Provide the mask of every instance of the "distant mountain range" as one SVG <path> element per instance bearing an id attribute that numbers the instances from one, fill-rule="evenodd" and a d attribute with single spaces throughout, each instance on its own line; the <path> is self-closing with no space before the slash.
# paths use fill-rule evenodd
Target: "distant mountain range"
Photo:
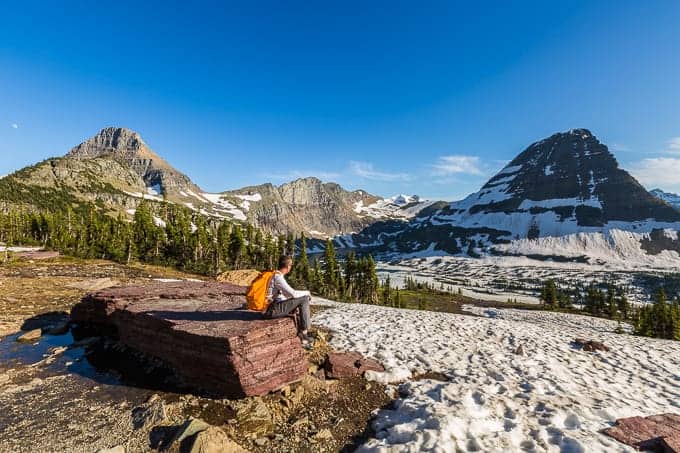
<path id="1" fill-rule="evenodd" d="M 677 208 L 680 209 L 680 195 L 673 193 L 663 191 L 657 188 L 650 191 L 650 193 L 656 197 Z"/>
<path id="2" fill-rule="evenodd" d="M 58 209 L 81 202 L 94 202 L 104 213 L 132 215 L 143 198 L 154 203 L 168 202 L 183 205 L 199 214 L 215 218 L 251 224 L 273 234 L 304 233 L 310 238 L 310 250 L 321 251 L 325 238 L 333 238 L 338 248 L 356 248 L 394 258 L 449 254 L 466 256 L 499 255 L 595 263 L 616 260 L 655 263 L 679 265 L 680 197 L 657 190 L 648 192 L 627 172 L 620 167 L 608 148 L 585 128 L 555 134 L 529 146 L 476 192 L 457 202 L 430 201 L 406 194 L 384 199 L 361 190 L 347 191 L 337 184 L 324 182 L 314 177 L 303 178 L 277 186 L 270 183 L 217 193 L 206 192 L 152 150 L 136 132 L 123 128 L 105 128 L 93 137 L 75 147 L 63 157 L 49 159 L 0 179 L 0 206 L 28 205 L 43 209 Z"/>
<path id="3" fill-rule="evenodd" d="M 408 219 L 431 203 L 413 196 L 401 196 L 384 199 L 361 190 L 348 191 L 334 183 L 324 183 L 315 177 L 304 178 L 278 186 L 267 184 L 218 193 L 209 193 L 203 190 L 187 176 L 173 167 L 147 145 L 138 133 L 125 128 L 109 127 L 69 151 L 64 157 L 49 159 L 0 179 L 8 190 L 0 191 L 0 203 L 30 205 L 47 209 L 54 208 L 55 197 L 39 195 L 59 193 L 60 199 L 66 199 L 70 202 L 94 202 L 109 214 L 124 213 L 131 216 L 142 199 L 180 204 L 206 216 L 253 224 L 268 232 L 282 235 L 290 231 L 298 234 L 303 232 L 312 237 L 325 238 L 360 231 L 377 220 L 392 219 Z"/>

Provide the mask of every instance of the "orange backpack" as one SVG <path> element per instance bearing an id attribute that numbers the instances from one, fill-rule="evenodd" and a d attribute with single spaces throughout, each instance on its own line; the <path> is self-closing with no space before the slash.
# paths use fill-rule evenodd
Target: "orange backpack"
<path id="1" fill-rule="evenodd" d="M 257 278 L 253 281 L 248 289 L 246 296 L 248 310 L 264 311 L 268 308 L 267 295 L 269 285 L 276 271 L 264 271 L 259 274 Z"/>

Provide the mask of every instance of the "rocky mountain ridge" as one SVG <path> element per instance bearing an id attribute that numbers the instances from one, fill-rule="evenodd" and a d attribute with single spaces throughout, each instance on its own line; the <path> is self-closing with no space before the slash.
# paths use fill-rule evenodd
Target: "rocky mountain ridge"
<path id="1" fill-rule="evenodd" d="M 57 194 L 67 203 L 94 202 L 106 212 L 132 215 L 140 201 L 147 200 L 154 203 L 167 202 L 179 204 L 201 214 L 219 219 L 251 223 L 267 232 L 275 234 L 304 233 L 309 237 L 324 238 L 356 232 L 379 220 L 395 218 L 404 220 L 412 217 L 429 203 L 416 197 L 397 197 L 385 200 L 361 190 L 349 191 L 334 183 L 325 183 L 314 177 L 303 178 L 277 186 L 266 184 L 218 193 L 210 193 L 203 190 L 186 175 L 176 169 L 149 147 L 137 132 L 122 127 L 107 127 L 72 149 L 63 157 L 50 159 L 19 171 L 0 180 L 8 189 L 0 191 L 0 205 L 20 204 L 37 206 L 46 209 L 54 208 L 55 197 L 36 194 Z"/>

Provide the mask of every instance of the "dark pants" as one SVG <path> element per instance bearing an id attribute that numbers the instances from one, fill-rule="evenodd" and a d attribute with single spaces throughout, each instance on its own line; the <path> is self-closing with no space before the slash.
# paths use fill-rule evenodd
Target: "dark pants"
<path id="1" fill-rule="evenodd" d="M 310 326 L 310 306 L 311 296 L 304 296 L 302 297 L 289 299 L 271 303 L 264 314 L 264 317 L 270 319 L 284 317 L 293 313 L 298 310 L 300 322 L 298 327 L 300 331 L 308 330 Z"/>

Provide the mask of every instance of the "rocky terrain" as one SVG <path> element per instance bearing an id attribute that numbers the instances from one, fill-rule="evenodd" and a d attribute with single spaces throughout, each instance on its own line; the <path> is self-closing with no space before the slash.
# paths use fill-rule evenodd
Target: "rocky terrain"
<path id="1" fill-rule="evenodd" d="M 328 380 L 321 367 L 329 350 L 329 331 L 314 329 L 315 347 L 306 353 L 310 364 L 308 372 L 301 381 L 263 396 L 239 399 L 209 398 L 174 386 L 163 367 L 140 354 L 104 337 L 85 336 L 69 330 L 67 313 L 84 293 L 122 283 L 149 284 L 172 280 L 178 282 L 195 280 L 195 276 L 159 268 L 118 265 L 102 261 L 87 261 L 58 258 L 41 262 L 11 261 L 0 266 L 0 296 L 3 330 L 0 345 L 0 451 L 25 452 L 91 452 L 113 448 L 115 452 L 182 451 L 200 447 L 213 449 L 191 451 L 313 452 L 352 451 L 372 433 L 369 422 L 374 410 L 390 405 L 394 395 L 381 384 L 367 381 L 360 376 L 347 374 Z M 314 314 L 323 308 L 315 306 Z"/>

